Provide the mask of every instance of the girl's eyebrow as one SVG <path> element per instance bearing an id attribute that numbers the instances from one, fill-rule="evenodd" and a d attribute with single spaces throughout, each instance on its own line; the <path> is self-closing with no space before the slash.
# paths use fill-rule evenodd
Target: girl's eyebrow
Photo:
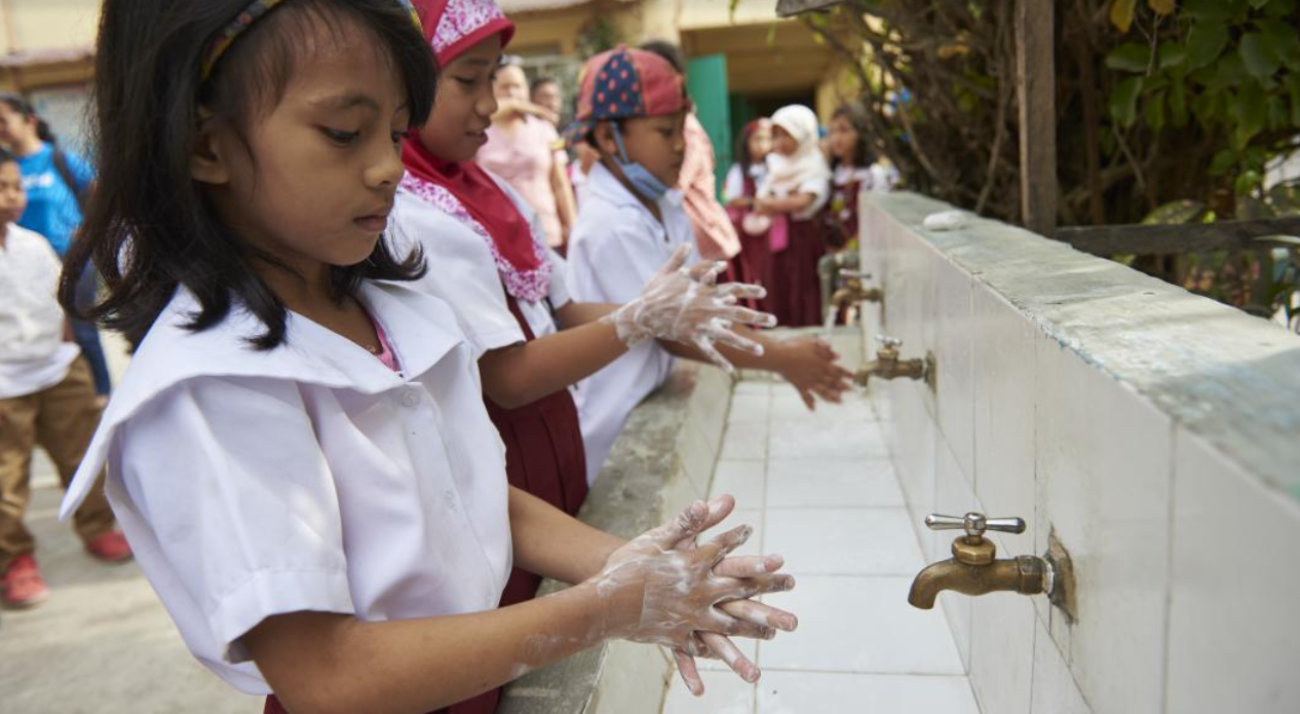
<path id="1" fill-rule="evenodd" d="M 369 95 L 359 92 L 336 95 L 310 101 L 311 106 L 327 109 L 346 110 L 361 107 L 377 112 L 380 108 L 379 102 Z"/>

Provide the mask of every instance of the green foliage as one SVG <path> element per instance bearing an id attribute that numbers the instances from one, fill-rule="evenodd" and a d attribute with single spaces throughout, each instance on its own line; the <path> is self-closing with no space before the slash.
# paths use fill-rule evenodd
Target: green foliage
<path id="1" fill-rule="evenodd" d="M 1111 22 L 1124 35 L 1132 37 L 1131 24 L 1144 27 L 1147 42 L 1125 41 L 1105 55 L 1106 68 L 1131 77 L 1119 79 L 1110 92 L 1107 104 L 1111 120 L 1122 129 L 1130 128 L 1142 117 L 1150 130 L 1158 132 L 1170 125 L 1178 129 L 1193 124 L 1205 134 L 1223 136 L 1229 148 L 1218 153 L 1209 169 L 1210 176 L 1223 177 L 1239 196 L 1259 190 L 1264 160 L 1250 149 L 1271 146 L 1300 131 L 1300 33 L 1297 29 L 1296 0 L 1187 0 L 1171 10 L 1167 4 L 1158 9 L 1153 1 L 1145 11 L 1134 3 L 1128 17 L 1116 17 L 1113 3 Z"/>

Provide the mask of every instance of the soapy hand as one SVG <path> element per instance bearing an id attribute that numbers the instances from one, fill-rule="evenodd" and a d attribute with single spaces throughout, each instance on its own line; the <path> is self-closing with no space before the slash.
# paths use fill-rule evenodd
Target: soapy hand
<path id="1" fill-rule="evenodd" d="M 608 608 L 612 634 L 633 640 L 664 645 L 673 648 L 682 676 L 693 693 L 704 692 L 692 656 L 723 658 L 745 681 L 756 682 L 761 672 L 728 640 L 728 635 L 771 639 L 778 629 L 790 631 L 798 627 L 795 615 L 749 600 L 756 595 L 793 589 L 792 577 L 773 573 L 784 564 L 780 557 L 726 557 L 749 538 L 753 529 L 743 525 L 702 544 L 695 543 L 698 534 L 722 521 L 734 507 L 734 499 L 723 497 L 708 504 L 698 501 L 672 522 L 648 532 L 614 553 L 594 581 Z"/>
<path id="2" fill-rule="evenodd" d="M 764 327 L 776 326 L 773 315 L 744 308 L 736 304 L 742 299 L 761 299 L 767 292 L 760 286 L 735 283 L 717 285 L 716 279 L 725 267 L 721 262 L 701 263 L 689 269 L 684 267 L 689 251 L 689 246 L 681 246 L 645 288 L 639 298 L 622 306 L 601 320 L 614 325 L 621 340 L 631 346 L 647 339 L 663 339 L 693 345 L 724 370 L 732 373 L 735 367 L 715 348 L 715 342 L 759 355 L 764 351 L 760 345 L 735 333 L 731 328 L 736 324 Z"/>

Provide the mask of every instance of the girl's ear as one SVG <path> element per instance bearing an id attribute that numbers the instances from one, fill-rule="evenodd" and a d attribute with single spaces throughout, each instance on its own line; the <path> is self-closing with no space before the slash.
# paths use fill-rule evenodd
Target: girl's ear
<path id="1" fill-rule="evenodd" d="M 223 122 L 217 121 L 209 110 L 200 107 L 199 114 L 199 124 L 190 161 L 191 178 L 199 182 L 214 185 L 224 185 L 230 182 L 230 171 L 223 147 L 223 135 L 228 129 Z"/>

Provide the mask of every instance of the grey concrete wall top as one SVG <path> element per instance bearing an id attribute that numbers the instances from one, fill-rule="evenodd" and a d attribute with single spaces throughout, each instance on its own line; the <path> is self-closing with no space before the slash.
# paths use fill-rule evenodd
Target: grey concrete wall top
<path id="1" fill-rule="evenodd" d="M 1188 429 L 1200 435 L 1269 486 L 1300 501 L 1300 338 L 1279 326 L 1110 261 L 1076 251 L 1070 246 L 997 221 L 970 217 L 960 229 L 930 232 L 922 226 L 926 215 L 952 209 L 951 205 L 914 194 L 868 194 L 865 198 L 1013 304 L 1044 333 L 1123 384 L 1141 394 Z"/>

